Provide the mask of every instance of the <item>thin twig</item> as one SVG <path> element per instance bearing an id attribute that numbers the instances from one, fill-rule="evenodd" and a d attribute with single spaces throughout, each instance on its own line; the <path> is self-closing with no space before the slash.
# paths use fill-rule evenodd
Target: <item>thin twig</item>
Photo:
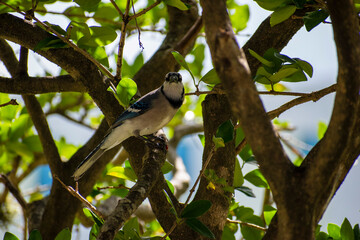
<path id="1" fill-rule="evenodd" d="M 1 1 L 0 0 L 0 4 L 4 5 L 8 7 L 22 15 L 26 17 L 29 17 L 34 20 L 42 26 L 44 27 L 47 32 L 52 33 L 53 33 L 64 42 L 66 43 L 72 48 L 80 53 L 89 60 L 93 63 L 109 77 L 109 78 L 114 79 L 114 76 L 110 73 L 111 72 L 107 69 L 87 52 L 84 50 L 80 48 L 65 37 L 55 30 L 50 26 L 44 23 L 34 16 L 29 16 L 29 15 L 21 11 L 17 8 L 13 7 L 10 5 Z"/>
<path id="2" fill-rule="evenodd" d="M 250 223 L 244 222 L 239 220 L 235 220 L 227 219 L 226 221 L 230 223 L 240 224 L 241 225 L 253 228 L 259 230 L 266 232 L 267 230 L 268 229 L 263 227 Z"/>
<path id="3" fill-rule="evenodd" d="M 19 105 L 16 100 L 17 99 L 12 99 L 8 102 L 3 104 L 0 104 L 0 107 L 4 107 L 8 105 Z"/>
<path id="4" fill-rule="evenodd" d="M 110 1 L 118 12 L 122 19 L 124 18 L 124 15 L 121 10 L 115 2 L 114 0 L 110 0 Z"/>
<path id="5" fill-rule="evenodd" d="M 65 185 L 59 178 L 57 175 L 53 175 L 53 178 L 57 180 L 69 193 L 78 199 L 83 203 L 95 214 L 103 219 L 106 217 L 101 213 L 101 212 L 97 210 L 95 206 L 94 206 L 82 196 L 80 195 L 78 191 L 75 190 L 70 186 Z"/>
<path id="6" fill-rule="evenodd" d="M 129 21 L 129 14 L 130 4 L 130 0 L 127 0 L 126 9 L 125 7 L 125 12 L 122 18 L 123 22 L 123 24 L 121 30 L 118 53 L 117 66 L 115 78 L 116 82 L 119 82 L 121 79 L 122 62 L 123 58 L 123 52 L 125 44 L 126 30 L 127 25 Z"/>
<path id="7" fill-rule="evenodd" d="M 136 25 L 136 27 L 138 31 L 138 38 L 139 46 L 142 52 L 144 49 L 143 44 L 142 44 L 140 36 L 141 36 L 140 26 L 139 28 L 136 17 L 134 20 Z M 131 0 L 132 4 L 133 13 L 135 14 L 136 13 L 135 11 L 134 4 L 133 0 Z"/>
<path id="8" fill-rule="evenodd" d="M 97 187 L 97 190 L 101 191 L 99 190 L 112 189 L 125 189 L 130 190 L 131 188 L 125 186 L 121 184 L 122 185 L 116 186 L 111 186 L 101 187 Z"/>
<path id="9" fill-rule="evenodd" d="M 135 14 L 135 11 L 134 14 L 135 15 L 129 16 L 129 21 L 138 17 L 142 15 L 143 15 L 149 11 L 153 8 L 160 4 L 162 2 L 160 1 L 156 1 L 156 2 L 147 7 L 139 12 Z"/>
<path id="10" fill-rule="evenodd" d="M 23 197 L 19 190 L 10 180 L 5 174 L 0 174 L 0 180 L 12 194 L 18 202 L 22 208 L 25 213 L 27 212 L 27 203 L 25 199 Z"/>

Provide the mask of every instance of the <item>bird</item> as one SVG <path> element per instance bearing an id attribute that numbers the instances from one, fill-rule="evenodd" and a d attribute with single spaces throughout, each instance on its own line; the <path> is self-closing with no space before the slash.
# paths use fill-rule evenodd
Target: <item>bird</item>
<path id="1" fill-rule="evenodd" d="M 109 129 L 102 140 L 77 167 L 73 175 L 74 180 L 77 182 L 94 163 L 107 151 L 122 143 L 125 140 L 133 136 L 138 137 L 155 133 L 166 125 L 170 121 L 181 106 L 184 100 L 184 88 L 181 74 L 176 72 L 170 72 L 165 75 L 165 81 L 160 87 L 148 93 L 140 98 L 119 116 Z"/>

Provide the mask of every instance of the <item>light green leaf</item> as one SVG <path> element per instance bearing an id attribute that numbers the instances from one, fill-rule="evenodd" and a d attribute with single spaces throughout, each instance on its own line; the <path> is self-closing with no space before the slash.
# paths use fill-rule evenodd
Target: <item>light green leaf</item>
<path id="1" fill-rule="evenodd" d="M 278 72 L 271 76 L 269 79 L 272 83 L 276 83 L 283 80 L 283 79 L 287 78 L 298 71 L 298 69 L 296 68 L 281 68 Z"/>
<path id="2" fill-rule="evenodd" d="M 319 140 L 322 139 L 327 129 L 327 126 L 325 122 L 321 122 L 321 120 L 318 124 L 318 128 L 317 135 Z"/>
<path id="3" fill-rule="evenodd" d="M 107 175 L 116 177 L 122 179 L 129 180 L 133 182 L 136 182 L 137 177 L 135 173 L 132 168 L 117 166 L 118 167 L 114 167 L 108 170 Z"/>
<path id="4" fill-rule="evenodd" d="M 107 45 L 111 43 L 116 39 L 117 35 L 116 31 L 113 28 L 109 27 L 101 27 L 93 26 L 95 27 L 90 27 L 90 30 L 92 37 L 99 46 L 102 46 Z"/>
<path id="5" fill-rule="evenodd" d="M 241 31 L 247 27 L 247 23 L 249 19 L 250 12 L 249 11 L 249 6 L 247 5 L 237 5 L 237 6 L 235 9 L 235 13 L 232 15 L 230 17 L 232 24 L 232 25 L 236 32 L 237 32 Z"/>
<path id="6" fill-rule="evenodd" d="M 354 240 L 354 233 L 351 225 L 348 219 L 346 218 L 345 218 L 341 226 L 340 233 L 341 235 L 341 239 L 344 240 Z"/>
<path id="7" fill-rule="evenodd" d="M 166 161 L 165 162 L 161 168 L 162 173 L 165 174 L 171 172 L 174 167 L 170 162 Z"/>
<path id="8" fill-rule="evenodd" d="M 127 221 L 124 226 L 123 229 L 125 236 L 124 235 L 125 239 L 141 240 L 140 236 L 139 238 L 137 232 L 141 231 L 140 230 L 138 219 L 135 217 Z"/>
<path id="9" fill-rule="evenodd" d="M 207 84 L 214 85 L 219 84 L 217 83 L 221 83 L 221 81 L 217 74 L 215 69 L 214 68 L 209 71 L 201 78 L 199 82 L 201 81 Z"/>
<path id="10" fill-rule="evenodd" d="M 166 180 L 166 182 L 171 192 L 174 194 L 175 189 L 173 185 L 170 181 Z"/>
<path id="11" fill-rule="evenodd" d="M 91 211 L 89 209 L 85 208 L 83 208 L 83 214 L 84 212 L 85 216 L 90 217 L 92 218 L 97 226 L 100 227 L 103 225 L 104 221 L 104 220 L 100 218 Z"/>
<path id="12" fill-rule="evenodd" d="M 268 225 L 269 226 L 272 219 L 275 215 L 277 211 L 277 209 L 271 206 L 267 205 L 265 205 L 264 210 L 264 218 L 266 225 Z"/>
<path id="13" fill-rule="evenodd" d="M 235 161 L 234 179 L 233 183 L 233 187 L 238 188 L 236 187 L 240 187 L 242 186 L 244 182 L 244 178 L 242 172 L 239 161 L 237 158 Z"/>
<path id="14" fill-rule="evenodd" d="M 194 201 L 193 201 L 184 208 L 181 213 L 181 218 L 194 218 L 198 217 L 202 215 L 209 210 L 212 204 L 209 200 L 196 200 Z"/>
<path id="15" fill-rule="evenodd" d="M 32 158 L 33 156 L 33 152 L 24 144 L 19 142 L 13 141 L 7 141 L 5 145 L 7 149 L 7 150 L 11 151 L 11 152 L 26 158 Z"/>
<path id="16" fill-rule="evenodd" d="M 215 144 L 215 148 L 217 149 L 221 147 L 225 147 L 225 144 L 223 139 L 218 137 L 213 136 L 213 137 L 212 139 Z"/>
<path id="17" fill-rule="evenodd" d="M 120 102 L 121 105 L 126 108 L 130 105 L 130 101 L 137 91 L 137 86 L 135 82 L 132 79 L 128 78 L 123 78 L 120 82 L 117 87 L 117 94 L 119 98 Z"/>
<path id="18" fill-rule="evenodd" d="M 339 240 L 341 239 L 340 228 L 340 227 L 335 224 L 331 223 L 329 223 L 327 227 L 328 232 L 329 236 L 333 238 L 335 240 Z"/>
<path id="19" fill-rule="evenodd" d="M 204 236 L 211 239 L 215 239 L 215 235 L 201 222 L 198 219 L 194 218 L 189 218 L 185 221 L 187 225 L 195 231 Z"/>
<path id="20" fill-rule="evenodd" d="M 9 135 L 9 139 L 13 141 L 18 139 L 26 133 L 28 129 L 32 126 L 32 122 L 28 114 L 22 114 L 16 119 L 14 121 L 11 126 L 11 129 Z"/>
<path id="21" fill-rule="evenodd" d="M 71 233 L 69 229 L 67 228 L 63 229 L 56 237 L 55 240 L 71 240 Z"/>
<path id="22" fill-rule="evenodd" d="M 84 37 L 86 38 L 90 38 L 91 36 L 90 30 L 87 24 L 85 23 L 73 21 L 71 21 L 68 26 L 67 28 L 67 32 L 70 33 L 70 38 L 76 41 L 76 42 L 80 39 Z"/>
<path id="23" fill-rule="evenodd" d="M 95 13 L 93 17 L 96 18 L 102 18 L 112 20 L 116 18 L 117 17 L 119 17 L 119 13 L 116 11 L 114 7 L 108 6 L 103 6 L 99 8 L 98 8 Z"/>
<path id="24" fill-rule="evenodd" d="M 244 176 L 244 179 L 256 186 L 258 187 L 269 188 L 269 186 L 265 178 L 262 174 L 259 169 L 256 169 L 248 173 Z"/>
<path id="25" fill-rule="evenodd" d="M 28 147 L 28 149 L 34 152 L 42 152 L 43 150 L 41 142 L 38 135 L 30 135 L 32 136 L 25 137 L 22 142 L 23 143 Z"/>
<path id="26" fill-rule="evenodd" d="M 288 5 L 283 7 L 282 7 L 275 10 L 270 19 L 270 24 L 272 27 L 284 21 L 294 14 L 296 10 L 296 6 L 294 5 Z"/>
<path id="27" fill-rule="evenodd" d="M 269 61 L 266 59 L 262 57 L 254 51 L 250 49 L 249 48 L 249 53 L 263 64 L 266 66 L 270 67 L 274 67 L 276 65 L 273 62 Z"/>
<path id="28" fill-rule="evenodd" d="M 204 145 L 205 147 L 205 136 L 202 134 L 198 134 L 199 139 L 201 142 L 203 147 Z"/>
<path id="29" fill-rule="evenodd" d="M 267 10 L 272 11 L 273 11 L 278 8 L 282 6 L 287 1 L 285 0 L 255 0 L 258 4 L 261 7 Z"/>
<path id="30" fill-rule="evenodd" d="M 178 8 L 179 10 L 183 10 L 184 11 L 190 9 L 180 0 L 163 0 L 165 4 Z"/>

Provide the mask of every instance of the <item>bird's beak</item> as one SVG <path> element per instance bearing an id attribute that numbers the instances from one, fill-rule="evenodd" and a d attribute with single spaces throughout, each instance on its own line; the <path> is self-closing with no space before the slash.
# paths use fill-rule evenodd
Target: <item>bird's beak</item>
<path id="1" fill-rule="evenodd" d="M 172 76 L 170 76 L 169 82 L 176 82 L 174 83 L 178 82 L 178 77 L 174 75 Z"/>

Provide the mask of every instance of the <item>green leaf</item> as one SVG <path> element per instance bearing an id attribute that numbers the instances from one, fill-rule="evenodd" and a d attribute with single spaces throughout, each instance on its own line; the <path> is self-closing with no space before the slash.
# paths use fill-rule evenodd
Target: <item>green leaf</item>
<path id="1" fill-rule="evenodd" d="M 109 63 L 107 54 L 105 50 L 105 47 L 92 47 L 87 49 L 90 55 L 91 55 L 103 65 L 107 67 L 109 67 Z"/>
<path id="2" fill-rule="evenodd" d="M 171 6 L 178 8 L 179 10 L 183 10 L 184 11 L 190 9 L 180 0 L 163 0 L 164 3 Z"/>
<path id="3" fill-rule="evenodd" d="M 211 239 L 215 239 L 215 235 L 210 231 L 208 227 L 203 224 L 202 222 L 195 218 L 189 218 L 185 221 L 187 225 L 195 231 L 204 236 Z"/>
<path id="4" fill-rule="evenodd" d="M 126 222 L 123 228 L 124 234 L 125 239 L 142 240 L 141 239 L 137 233 L 140 231 L 138 220 L 135 216 L 134 218 L 132 218 Z"/>
<path id="5" fill-rule="evenodd" d="M 328 12 L 322 9 L 320 10 L 308 13 L 307 12 L 303 19 L 304 21 L 305 27 L 307 31 L 310 31 L 322 22 L 325 21 L 329 14 Z"/>
<path id="6" fill-rule="evenodd" d="M 269 61 L 266 59 L 262 57 L 254 51 L 250 49 L 249 48 L 249 53 L 258 60 L 264 65 L 269 67 L 273 67 L 276 65 L 273 62 Z"/>
<path id="7" fill-rule="evenodd" d="M 7 149 L 8 150 L 14 153 L 23 157 L 32 158 L 33 156 L 33 152 L 24 144 L 19 142 L 13 141 L 7 141 L 5 145 Z"/>
<path id="8" fill-rule="evenodd" d="M 43 150 L 42 145 L 40 139 L 38 135 L 30 135 L 32 136 L 25 137 L 22 142 L 23 143 L 28 147 L 28 149 L 34 152 L 43 152 Z"/>
<path id="9" fill-rule="evenodd" d="M 223 147 L 225 147 L 225 144 L 223 139 L 221 138 L 220 138 L 213 136 L 212 141 L 214 142 L 216 150 L 217 149 Z"/>
<path id="10" fill-rule="evenodd" d="M 203 148 L 205 145 L 205 136 L 202 134 L 198 134 L 199 139 L 202 144 Z"/>
<path id="11" fill-rule="evenodd" d="M 237 6 L 235 9 L 235 13 L 232 15 L 230 17 L 232 25 L 235 30 L 235 32 L 237 32 L 241 31 L 247 27 L 247 23 L 249 19 L 250 12 L 249 11 L 249 6 L 247 5 L 237 5 Z"/>
<path id="12" fill-rule="evenodd" d="M 215 135 L 218 138 L 222 138 L 225 144 L 233 140 L 234 138 L 234 127 L 231 121 L 232 120 L 227 120 L 219 126 Z"/>
<path id="13" fill-rule="evenodd" d="M 281 68 L 278 72 L 271 76 L 269 79 L 272 83 L 276 83 L 283 80 L 284 79 L 289 77 L 298 71 L 298 69 L 296 68 Z"/>
<path id="14" fill-rule="evenodd" d="M 244 182 L 244 178 L 242 172 L 242 170 L 240 166 L 238 158 L 237 160 L 236 158 L 235 163 L 234 178 L 233 185 L 235 188 L 240 187 L 242 186 Z"/>
<path id="15" fill-rule="evenodd" d="M 198 217 L 202 215 L 209 210 L 212 204 L 209 200 L 195 200 L 197 201 L 193 201 L 184 208 L 181 213 L 180 217 L 183 218 L 194 218 Z"/>
<path id="16" fill-rule="evenodd" d="M 51 35 L 49 37 L 45 38 L 38 42 L 36 46 L 34 47 L 33 51 L 37 52 L 39 50 L 46 50 L 54 48 L 61 48 L 68 47 L 67 43 L 64 42 L 59 38 L 55 36 Z"/>
<path id="17" fill-rule="evenodd" d="M 94 12 L 98 7 L 99 4 L 101 0 L 74 0 L 74 2 L 75 2 L 82 8 L 86 11 L 90 12 Z"/>
<path id="18" fill-rule="evenodd" d="M 195 79 L 188 65 L 185 60 L 185 59 L 180 53 L 176 51 L 173 51 L 171 52 L 176 61 L 189 72 L 193 80 L 194 84 L 195 85 L 196 85 L 195 83 Z"/>
<path id="19" fill-rule="evenodd" d="M 321 122 L 321 120 L 318 124 L 318 128 L 317 135 L 319 140 L 322 139 L 327 129 L 327 126 L 325 122 Z"/>
<path id="20" fill-rule="evenodd" d="M 258 4 L 261 7 L 267 10 L 272 11 L 273 11 L 283 5 L 287 1 L 285 0 L 255 0 Z"/>
<path id="21" fill-rule="evenodd" d="M 136 182 L 137 177 L 135 173 L 132 168 L 117 166 L 118 167 L 114 167 L 108 170 L 107 175 L 115 177 L 122 179 L 127 180 L 134 182 Z"/>
<path id="22" fill-rule="evenodd" d="M 6 232 L 4 236 L 3 240 L 19 240 L 15 235 L 9 232 Z"/>
<path id="23" fill-rule="evenodd" d="M 296 63 L 296 61 L 288 56 L 283 54 L 277 53 L 279 52 L 274 52 L 274 56 L 278 58 L 284 62 L 295 63 Z"/>
<path id="24" fill-rule="evenodd" d="M 100 231 L 100 227 L 96 224 L 94 224 L 91 229 L 89 233 L 89 240 L 96 240 L 97 237 Z"/>
<path id="25" fill-rule="evenodd" d="M 170 162 L 166 161 L 165 162 L 161 168 L 162 173 L 165 174 L 171 172 L 174 167 Z"/>
<path id="26" fill-rule="evenodd" d="M 18 139 L 23 136 L 24 136 L 28 129 L 32 126 L 32 122 L 28 114 L 22 114 L 16 119 L 14 121 L 11 126 L 11 129 L 9 135 L 9 139 L 13 141 Z"/>
<path id="27" fill-rule="evenodd" d="M 329 235 L 327 233 L 323 232 L 319 232 L 316 236 L 316 240 L 329 240 Z"/>
<path id="28" fill-rule="evenodd" d="M 266 225 L 268 225 L 269 226 L 273 217 L 274 217 L 277 211 L 277 209 L 271 206 L 267 205 L 265 205 L 264 210 L 264 218 Z"/>
<path id="29" fill-rule="evenodd" d="M 170 181 L 166 180 L 165 180 L 169 188 L 174 195 L 174 191 L 175 189 L 173 185 Z"/>
<path id="30" fill-rule="evenodd" d="M 306 0 L 292 0 L 292 1 L 296 6 L 298 8 L 303 8 L 306 2 Z"/>
<path id="31" fill-rule="evenodd" d="M 340 232 L 341 238 L 343 240 L 354 240 L 354 233 L 351 225 L 348 219 L 346 218 L 345 218 L 341 226 Z"/>
<path id="32" fill-rule="evenodd" d="M 101 27 L 95 26 L 94 27 L 90 27 L 91 36 L 99 46 L 103 46 L 107 45 L 111 43 L 117 38 L 117 34 L 115 30 L 113 28 L 104 26 L 105 27 Z"/>
<path id="33" fill-rule="evenodd" d="M 91 211 L 89 209 L 85 208 L 83 208 L 83 211 L 85 215 L 89 217 L 91 216 L 94 221 L 98 227 L 101 227 L 103 225 L 104 221 L 104 220 L 100 218 Z"/>
<path id="34" fill-rule="evenodd" d="M 297 71 L 295 73 L 289 76 L 282 79 L 281 81 L 286 82 L 296 82 L 307 81 L 307 78 L 303 71 L 299 69 L 298 68 Z M 295 69 L 297 68 L 286 68 L 289 69 Z"/>
<path id="35" fill-rule="evenodd" d="M 113 20 L 118 17 L 119 17 L 119 13 L 116 11 L 114 7 L 108 6 L 103 6 L 99 8 L 98 8 L 95 13 L 93 17 L 96 18 L 101 18 L 106 19 Z"/>
<path id="36" fill-rule="evenodd" d="M 333 238 L 335 240 L 339 240 L 341 239 L 340 228 L 340 227 L 335 224 L 331 223 L 329 223 L 327 227 L 328 232 L 329 236 Z"/>
<path id="37" fill-rule="evenodd" d="M 360 240 L 360 231 L 359 224 L 356 224 L 354 227 L 353 232 L 354 230 L 354 239 L 356 240 Z"/>
<path id="38" fill-rule="evenodd" d="M 297 58 L 293 59 L 295 60 L 297 65 L 310 77 L 314 76 L 313 75 L 313 68 L 311 64 L 307 62 Z"/>
<path id="39" fill-rule="evenodd" d="M 214 85 L 219 84 L 217 83 L 221 83 L 221 81 L 217 74 L 215 69 L 214 68 L 209 71 L 201 78 L 199 82 L 201 81 L 207 84 Z"/>
<path id="40" fill-rule="evenodd" d="M 245 179 L 254 185 L 258 187 L 267 188 L 269 188 L 269 186 L 265 178 L 262 174 L 259 169 L 256 169 L 248 173 L 244 176 L 244 180 Z"/>
<path id="41" fill-rule="evenodd" d="M 117 87 L 117 94 L 119 98 L 120 102 L 121 105 L 126 108 L 130 105 L 130 101 L 137 91 L 137 86 L 135 82 L 132 79 L 128 78 L 123 78 L 119 83 Z"/>
<path id="42" fill-rule="evenodd" d="M 71 21 L 68 26 L 67 28 L 67 32 L 70 33 L 70 38 L 76 41 L 76 42 L 83 37 L 90 38 L 91 36 L 90 30 L 87 24 L 82 22 Z"/>
<path id="43" fill-rule="evenodd" d="M 56 240 L 71 240 L 71 233 L 69 229 L 67 228 L 63 229 L 59 234 L 58 233 L 55 239 Z"/>
<path id="44" fill-rule="evenodd" d="M 32 230 L 29 236 L 28 240 L 42 240 L 42 238 L 41 234 L 39 230 L 35 229 L 36 230 Z"/>
<path id="45" fill-rule="evenodd" d="M 275 10 L 270 19 L 270 24 L 272 27 L 286 20 L 295 13 L 296 9 L 296 6 L 292 5 L 288 5 L 283 7 L 282 7 Z"/>
<path id="46" fill-rule="evenodd" d="M 255 198 L 256 197 L 252 190 L 253 189 L 248 188 L 250 187 L 243 186 L 239 186 L 241 187 L 235 187 L 235 190 L 237 190 L 241 192 L 246 195 L 246 196 Z"/>

